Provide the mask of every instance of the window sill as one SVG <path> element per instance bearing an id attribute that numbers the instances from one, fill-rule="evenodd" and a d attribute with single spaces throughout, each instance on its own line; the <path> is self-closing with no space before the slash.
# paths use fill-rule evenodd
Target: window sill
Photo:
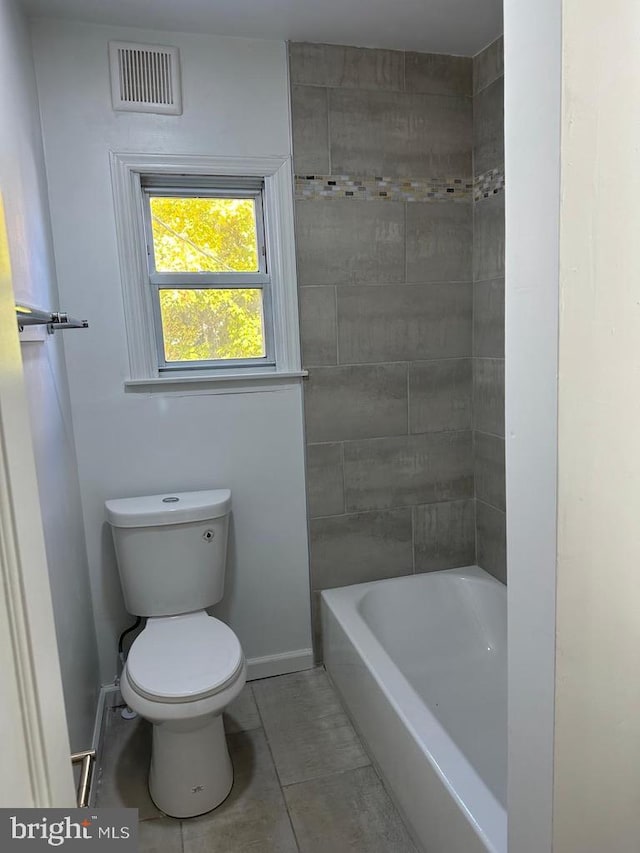
<path id="1" fill-rule="evenodd" d="M 124 382 L 125 391 L 131 393 L 168 392 L 223 393 L 237 391 L 262 391 L 276 389 L 308 376 L 308 372 L 304 370 L 295 371 L 242 373 L 227 373 L 219 375 L 195 376 L 165 376 L 142 379 L 128 380 Z"/>

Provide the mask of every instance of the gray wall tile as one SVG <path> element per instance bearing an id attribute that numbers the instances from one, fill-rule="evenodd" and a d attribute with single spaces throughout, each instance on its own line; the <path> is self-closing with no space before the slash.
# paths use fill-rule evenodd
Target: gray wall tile
<path id="1" fill-rule="evenodd" d="M 418 286 L 338 287 L 338 324 L 339 362 L 352 364 L 385 361 L 418 360 L 462 357 L 471 355 L 472 284 L 427 284 Z"/>
<path id="2" fill-rule="evenodd" d="M 462 177 L 472 174 L 472 108 L 470 99 L 462 97 L 332 89 L 329 93 L 331 161 L 333 174 L 359 174 L 363 175 L 421 177 L 451 176 Z"/>
<path id="3" fill-rule="evenodd" d="M 504 358 L 505 322 L 505 301 L 504 278 L 474 283 L 473 332 L 473 354 L 479 357 Z"/>
<path id="4" fill-rule="evenodd" d="M 476 507 L 477 562 L 479 566 L 487 571 L 503 583 L 507 583 L 506 538 L 506 518 L 505 513 L 477 499 Z"/>
<path id="5" fill-rule="evenodd" d="M 477 55 L 473 60 L 473 88 L 474 94 L 493 82 L 495 79 L 503 74 L 503 37 L 501 36 Z"/>
<path id="6" fill-rule="evenodd" d="M 415 572 L 427 572 L 475 564 L 475 513 L 474 500 L 467 500 L 431 504 L 414 507 L 414 532 Z"/>
<path id="7" fill-rule="evenodd" d="M 314 365 L 329 365 L 337 363 L 337 337 L 336 294 L 334 287 L 317 286 L 315 287 L 301 287 L 298 292 L 300 316 L 300 328 L 303 366 L 307 367 Z"/>
<path id="8" fill-rule="evenodd" d="M 504 164 L 504 78 L 500 77 L 473 98 L 474 174 L 479 175 L 490 169 L 498 168 Z"/>
<path id="9" fill-rule="evenodd" d="M 379 512 L 369 512 L 311 520 L 310 526 L 311 577 L 313 589 L 324 589 L 410 574 L 413 570 L 411 509 L 405 508 Z"/>
<path id="10" fill-rule="evenodd" d="M 411 52 L 406 52 L 405 57 L 405 88 L 407 92 L 449 95 L 471 96 L 472 92 L 473 68 L 473 60 L 467 57 Z"/>
<path id="11" fill-rule="evenodd" d="M 476 497 L 484 502 L 504 511 L 505 507 L 505 443 L 504 438 L 476 431 L 474 431 L 474 456 L 475 490 Z"/>
<path id="12" fill-rule="evenodd" d="M 474 203 L 474 314 L 473 337 L 474 365 L 474 465 L 476 504 L 476 539 L 478 564 L 506 582 L 505 503 L 504 424 L 504 237 L 504 193 L 499 193 Z M 488 170 L 502 167 L 504 163 L 504 122 L 503 43 L 502 36 L 474 59 L 474 174 L 478 176 Z"/>
<path id="13" fill-rule="evenodd" d="M 329 578 L 313 588 L 405 574 L 412 569 L 410 507 L 415 506 L 416 556 L 421 571 L 473 562 L 474 532 L 473 474 L 475 465 L 477 498 L 504 507 L 504 441 L 491 433 L 504 432 L 504 260 L 504 193 L 470 205 L 459 203 L 409 204 L 336 199 L 296 202 L 301 331 L 304 364 L 313 368 L 305 390 L 308 496 L 313 529 L 312 558 L 314 576 Z M 295 165 L 297 174 L 346 174 L 393 177 L 464 177 L 472 175 L 472 153 L 475 146 L 475 174 L 503 165 L 502 38 L 473 59 L 315 44 L 290 44 Z M 500 571 L 494 539 L 485 535 L 483 554 Z M 475 458 L 470 428 L 476 428 Z"/>
<path id="14" fill-rule="evenodd" d="M 292 125 L 294 164 L 294 172 L 299 175 L 316 174 L 328 174 L 330 168 L 328 134 L 328 101 L 326 89 L 304 86 L 293 86 L 291 91 Z"/>
<path id="15" fill-rule="evenodd" d="M 321 516 L 337 515 L 344 512 L 344 498 L 342 452 L 342 445 L 338 443 L 332 444 L 311 444 L 307 446 L 307 466 L 306 470 L 307 482 L 308 509 L 311 518 Z"/>
<path id="16" fill-rule="evenodd" d="M 474 203 L 474 281 L 498 278 L 504 275 L 505 242 L 504 193 L 502 192 Z"/>
<path id="17" fill-rule="evenodd" d="M 504 436 L 504 373 L 505 367 L 503 359 L 493 359 L 475 358 L 474 363 L 473 396 L 474 422 L 474 429 L 481 431 Z"/>
<path id="18" fill-rule="evenodd" d="M 406 213 L 406 236 L 407 246 L 406 273 L 408 282 L 470 281 L 472 276 L 473 212 L 472 205 L 459 202 L 440 202 L 436 203 L 408 203 Z"/>
<path id="19" fill-rule="evenodd" d="M 413 363 L 409 367 L 409 397 L 410 433 L 416 433 L 470 429 L 472 425 L 472 359 L 447 359 Z"/>
<path id="20" fill-rule="evenodd" d="M 471 431 L 433 433 L 349 442 L 344 447 L 345 494 L 347 511 L 355 511 L 412 505 L 473 497 L 473 457 Z"/>
<path id="21" fill-rule="evenodd" d="M 361 366 L 311 369 L 304 388 L 307 440 L 317 442 L 403 434 L 408 433 L 407 378 L 407 366 L 403 364 Z"/>
<path id="22" fill-rule="evenodd" d="M 382 89 L 398 91 L 403 89 L 404 55 L 401 51 L 361 48 L 349 46 L 293 42 L 289 46 L 291 80 L 295 84 L 305 84 L 332 87 L 374 89 Z"/>
<path id="23" fill-rule="evenodd" d="M 299 200 L 296 204 L 296 230 L 299 285 L 316 284 L 398 282 L 404 280 L 405 252 L 404 204 L 400 202 L 369 202 L 346 199 L 332 199 L 327 201 Z"/>

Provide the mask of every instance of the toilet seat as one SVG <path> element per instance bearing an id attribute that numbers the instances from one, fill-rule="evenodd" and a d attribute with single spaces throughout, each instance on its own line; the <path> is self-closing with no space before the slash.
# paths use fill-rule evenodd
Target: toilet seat
<path id="1" fill-rule="evenodd" d="M 135 692 L 152 701 L 164 703 L 177 703 L 192 702 L 212 696 L 226 688 L 244 671 L 244 657 L 238 638 L 228 626 L 203 611 L 175 616 L 150 618 L 145 628 L 133 643 L 127 659 L 126 671 L 129 682 Z"/>

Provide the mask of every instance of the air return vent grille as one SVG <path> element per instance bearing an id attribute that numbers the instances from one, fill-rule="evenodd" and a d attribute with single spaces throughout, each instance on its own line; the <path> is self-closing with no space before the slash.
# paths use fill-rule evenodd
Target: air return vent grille
<path id="1" fill-rule="evenodd" d="M 109 49 L 112 101 L 114 110 L 171 114 L 181 114 L 182 108 L 179 55 L 179 48 L 122 42 L 109 42 Z"/>

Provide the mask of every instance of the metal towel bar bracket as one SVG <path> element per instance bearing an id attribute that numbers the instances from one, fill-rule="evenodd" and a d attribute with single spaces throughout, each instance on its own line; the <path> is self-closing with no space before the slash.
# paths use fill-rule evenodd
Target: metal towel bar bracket
<path id="1" fill-rule="evenodd" d="M 48 312 L 22 305 L 16 305 L 16 314 L 19 331 L 23 331 L 26 326 L 46 325 L 48 333 L 53 334 L 57 329 L 82 328 L 88 328 L 88 321 L 75 319 L 64 312 Z"/>
<path id="2" fill-rule="evenodd" d="M 89 806 L 89 797 L 93 768 L 96 756 L 95 750 L 85 750 L 71 755 L 71 759 L 72 765 L 81 764 L 81 769 L 77 791 L 77 806 L 80 808 L 85 808 Z"/>

